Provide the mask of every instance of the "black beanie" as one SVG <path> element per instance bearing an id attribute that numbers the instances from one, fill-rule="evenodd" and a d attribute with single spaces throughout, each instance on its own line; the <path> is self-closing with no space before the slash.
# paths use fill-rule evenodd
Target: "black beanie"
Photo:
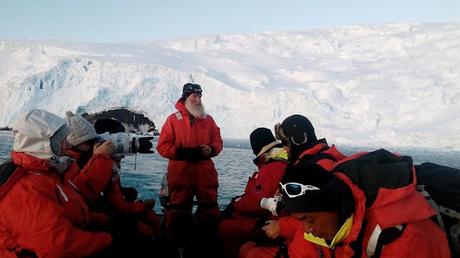
<path id="1" fill-rule="evenodd" d="M 276 140 L 273 134 L 270 129 L 261 127 L 256 129 L 250 134 L 250 139 L 251 147 L 253 151 L 254 155 L 258 155 L 260 151 L 261 151 L 263 147 L 271 143 L 276 141 Z"/>
<path id="2" fill-rule="evenodd" d="M 306 163 L 302 163 L 295 166 L 288 167 L 282 180 L 282 184 L 293 182 L 305 185 L 310 185 L 319 188 L 319 190 L 307 190 L 305 194 L 296 197 L 290 198 L 283 189 L 282 191 L 283 197 L 284 209 L 289 212 L 337 212 L 345 218 L 351 215 L 354 209 L 354 199 L 350 188 L 332 172 L 327 171 L 317 164 Z"/>
<path id="3" fill-rule="evenodd" d="M 187 83 L 183 86 L 182 100 L 188 99 L 187 98 L 188 96 L 194 93 L 200 94 L 202 93 L 202 89 L 200 85 L 198 84 L 191 83 Z"/>

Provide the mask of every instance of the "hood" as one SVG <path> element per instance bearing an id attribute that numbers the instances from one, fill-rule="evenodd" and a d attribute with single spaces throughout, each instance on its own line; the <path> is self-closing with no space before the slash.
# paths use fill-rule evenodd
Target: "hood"
<path id="1" fill-rule="evenodd" d="M 35 157 L 42 159 L 48 159 L 54 156 L 51 146 L 50 139 L 61 127 L 65 126 L 65 120 L 47 111 L 36 109 L 18 116 L 20 117 L 12 125 L 14 137 L 13 151 L 18 152 L 23 152 Z"/>

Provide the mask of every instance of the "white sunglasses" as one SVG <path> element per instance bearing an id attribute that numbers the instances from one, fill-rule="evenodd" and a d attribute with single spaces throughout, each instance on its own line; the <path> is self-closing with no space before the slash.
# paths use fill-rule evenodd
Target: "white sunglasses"
<path id="1" fill-rule="evenodd" d="M 298 183 L 294 182 L 290 182 L 285 184 L 279 183 L 283 191 L 291 198 L 297 197 L 305 194 L 307 190 L 308 191 L 312 191 L 321 190 L 318 187 L 310 185 L 305 185 Z"/>

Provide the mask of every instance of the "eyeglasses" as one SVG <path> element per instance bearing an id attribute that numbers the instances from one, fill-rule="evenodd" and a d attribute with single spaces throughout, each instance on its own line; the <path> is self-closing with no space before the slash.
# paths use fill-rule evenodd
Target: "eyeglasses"
<path id="1" fill-rule="evenodd" d="M 298 183 L 294 182 L 290 182 L 285 184 L 280 183 L 280 185 L 282 189 L 288 196 L 288 197 L 293 198 L 303 195 L 307 192 L 305 191 L 312 191 L 321 190 L 318 187 L 310 185 L 305 185 Z"/>
<path id="2" fill-rule="evenodd" d="M 202 93 L 202 89 L 197 89 L 193 88 L 195 89 L 189 89 L 185 92 L 189 92 L 197 94 L 201 94 Z"/>

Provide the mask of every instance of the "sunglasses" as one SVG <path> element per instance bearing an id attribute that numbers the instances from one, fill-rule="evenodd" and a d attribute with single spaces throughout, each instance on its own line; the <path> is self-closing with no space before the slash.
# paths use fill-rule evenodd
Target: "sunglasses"
<path id="1" fill-rule="evenodd" d="M 293 198 L 303 195 L 308 191 L 313 191 L 320 190 L 320 188 L 310 185 L 305 185 L 298 183 L 294 182 L 290 182 L 285 184 L 279 183 L 282 189 L 288 196 L 288 197 Z"/>
<path id="2" fill-rule="evenodd" d="M 196 94 L 201 93 L 202 93 L 202 91 L 201 87 L 200 87 L 197 85 L 190 84 L 192 85 L 187 85 L 189 86 L 182 91 L 187 92 L 198 93 Z"/>

